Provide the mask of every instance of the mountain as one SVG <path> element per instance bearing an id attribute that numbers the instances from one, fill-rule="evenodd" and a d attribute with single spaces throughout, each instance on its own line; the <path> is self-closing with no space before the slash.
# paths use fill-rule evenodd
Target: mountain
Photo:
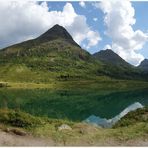
<path id="1" fill-rule="evenodd" d="M 13 54 L 19 56 L 21 51 L 21 53 L 23 52 L 27 52 L 29 48 L 32 48 L 42 44 L 45 43 L 57 40 L 61 40 L 65 42 L 80 48 L 80 46 L 75 42 L 71 36 L 66 30 L 65 28 L 59 25 L 56 25 L 54 26 L 50 29 L 35 39 L 26 41 L 18 44 L 13 45 L 9 47 L 5 48 L 2 50 L 0 52 L 7 55 L 11 54 L 11 55 Z"/>
<path id="2" fill-rule="evenodd" d="M 0 55 L 3 60 L 4 60 L 3 56 L 6 60 L 8 56 L 9 60 L 15 58 L 20 58 L 27 57 L 25 58 L 32 57 L 44 57 L 44 56 L 49 58 L 51 57 L 55 57 L 55 53 L 56 55 L 58 53 L 57 57 L 60 57 L 62 53 L 63 55 L 61 56 L 68 56 L 72 58 L 78 58 L 76 59 L 86 60 L 86 59 L 91 57 L 91 55 L 86 51 L 82 49 L 81 48 L 73 39 L 71 35 L 66 31 L 66 29 L 59 25 L 56 25 L 54 26 L 46 32 L 35 39 L 26 41 L 18 44 L 13 45 L 4 49 L 0 50 Z"/>
<path id="3" fill-rule="evenodd" d="M 33 75 L 34 79 L 35 77 L 34 75 L 38 74 L 39 79 L 43 79 L 43 75 L 45 75 L 45 73 L 48 78 L 48 79 L 52 77 L 56 78 L 63 77 L 73 78 L 80 77 L 87 77 L 92 74 L 94 75 L 97 73 L 97 69 L 101 69 L 101 62 L 95 61 L 90 53 L 83 49 L 76 43 L 68 32 L 62 26 L 56 25 L 43 34 L 35 39 L 26 41 L 18 44 L 13 45 L 4 49 L 0 50 L 0 66 L 1 70 L 0 75 L 4 77 L 9 76 L 6 78 L 9 78 L 11 72 L 11 77 L 13 74 L 13 78 L 17 80 L 16 75 L 18 75 L 18 71 L 24 74 L 21 75 L 19 74 L 21 81 L 25 76 L 27 80 L 27 75 Z M 36 74 L 32 74 L 32 72 L 34 73 Z M 47 81 L 47 78 L 46 80 L 43 81 Z"/>
<path id="4" fill-rule="evenodd" d="M 132 66 L 128 63 L 117 54 L 110 49 L 105 49 L 107 50 L 102 50 L 94 54 L 93 53 L 93 57 L 97 58 L 96 59 L 101 61 L 107 64 L 110 64 L 118 66 L 127 66 L 125 67 L 129 66 L 127 67 L 131 66 L 130 67 Z"/>
<path id="5" fill-rule="evenodd" d="M 132 66 L 126 62 L 120 57 L 111 50 L 101 51 L 93 55 L 92 55 L 85 50 L 80 47 L 73 39 L 71 35 L 66 31 L 66 29 L 59 25 L 55 25 L 47 31 L 38 37 L 34 39 L 10 46 L 1 50 L 0 51 L 0 70 L 1 68 L 0 75 L 2 80 L 6 81 L 10 80 L 11 81 L 20 81 L 47 82 L 59 79 L 69 80 L 74 79 L 95 79 L 99 76 L 111 77 L 117 79 L 144 79 L 146 75 L 143 75 L 139 69 Z"/>
<path id="6" fill-rule="evenodd" d="M 123 79 L 139 79 L 139 78 L 141 79 L 142 77 L 147 79 L 146 73 L 142 72 L 142 70 L 137 67 L 134 66 L 130 64 L 123 59 L 117 54 L 110 49 L 105 49 L 107 50 L 102 50 L 94 54 L 93 53 L 93 57 L 97 60 L 102 62 L 103 64 L 104 62 L 104 69 L 103 74 L 105 75 L 109 75 L 111 77 Z"/>
<path id="7" fill-rule="evenodd" d="M 59 38 L 64 39 L 68 42 L 74 45 L 75 46 L 81 47 L 73 40 L 73 39 L 71 35 L 69 34 L 65 28 L 57 24 L 57 25 L 54 26 L 46 32 L 40 36 L 35 40 L 37 40 L 41 42 L 47 42 L 52 40 L 61 39 Z"/>
<path id="8" fill-rule="evenodd" d="M 148 71 L 148 59 L 144 59 L 140 64 L 138 67 L 143 70 L 146 71 Z"/>

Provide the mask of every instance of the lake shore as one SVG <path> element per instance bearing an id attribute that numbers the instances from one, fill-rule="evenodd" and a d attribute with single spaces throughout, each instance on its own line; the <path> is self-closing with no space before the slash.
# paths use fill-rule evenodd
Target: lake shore
<path id="1" fill-rule="evenodd" d="M 63 142 L 57 142 L 53 139 L 50 137 L 51 138 L 35 137 L 31 135 L 23 136 L 21 136 L 10 133 L 5 132 L 0 130 L 0 146 L 148 146 L 148 139 L 146 138 L 139 138 L 132 140 L 134 139 L 128 140 L 124 140 L 122 141 L 118 139 L 112 138 L 107 138 L 106 136 L 106 139 L 101 141 L 102 140 L 95 141 L 95 142 L 90 140 L 84 139 L 79 139 L 79 141 L 65 143 Z"/>

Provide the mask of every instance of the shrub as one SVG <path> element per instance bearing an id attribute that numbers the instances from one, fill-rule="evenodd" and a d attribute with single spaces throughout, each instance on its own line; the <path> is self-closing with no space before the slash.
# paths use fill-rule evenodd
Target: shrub
<path id="1" fill-rule="evenodd" d="M 5 124 L 9 124 L 13 126 L 20 127 L 31 127 L 38 126 L 44 124 L 44 122 L 45 121 L 41 120 L 41 118 L 37 117 L 35 117 L 27 113 L 24 113 L 20 111 L 8 110 L 0 110 L 0 122 Z"/>
<path id="2" fill-rule="evenodd" d="M 7 87 L 9 85 L 6 83 L 0 82 L 0 87 Z"/>

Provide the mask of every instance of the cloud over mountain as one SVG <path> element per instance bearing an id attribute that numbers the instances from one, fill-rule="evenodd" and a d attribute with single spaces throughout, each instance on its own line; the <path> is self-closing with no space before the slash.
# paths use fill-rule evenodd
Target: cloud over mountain
<path id="1" fill-rule="evenodd" d="M 124 59 L 132 64 L 136 65 L 140 63 L 144 58 L 144 56 L 137 52 L 144 47 L 143 46 L 148 40 L 148 35 L 143 32 L 140 30 L 134 30 L 132 26 L 136 23 L 136 19 L 134 18 L 135 14 L 135 11 L 130 1 L 126 0 L 122 1 L 116 0 L 112 1 L 106 0 L 104 0 L 100 3 L 96 3 L 95 6 L 101 9 L 105 15 L 104 20 L 106 27 L 107 25 L 106 35 L 108 35 L 112 40 L 112 49 L 117 53 Z"/>
<path id="2" fill-rule="evenodd" d="M 56 24 L 62 25 L 64 27 L 70 32 L 76 42 L 80 44 L 85 40 L 87 44 L 86 46 L 89 48 L 98 44 L 99 40 L 101 40 L 101 38 L 98 32 L 91 29 L 88 25 L 86 21 L 86 17 L 84 15 L 80 15 L 76 13 L 71 3 L 66 3 L 62 11 L 50 11 L 46 2 L 38 3 L 40 2 L 19 1 L 0 1 L 0 22 L 4 22 L 0 24 L 0 48 L 2 48 L 15 43 L 34 38 L 38 36 Z"/>

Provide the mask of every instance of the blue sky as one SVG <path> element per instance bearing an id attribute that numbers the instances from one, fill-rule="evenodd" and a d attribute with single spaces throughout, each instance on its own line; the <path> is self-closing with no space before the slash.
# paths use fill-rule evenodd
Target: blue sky
<path id="1" fill-rule="evenodd" d="M 128 0 L 104 0 L 100 2 L 66 2 L 68 1 L 60 2 L 47 2 L 42 1 L 38 2 L 24 1 L 0 1 L 0 23 L 0 32 L 0 49 L 22 41 L 35 38 L 37 37 L 52 27 L 53 25 L 58 24 L 66 28 L 71 35 L 77 43 L 81 45 L 81 47 L 85 49 L 91 53 L 94 53 L 106 48 L 110 48 L 128 62 L 134 65 L 138 65 L 144 58 L 148 58 L 148 21 L 147 17 L 148 11 L 148 2 L 131 2 Z"/>
<path id="2" fill-rule="evenodd" d="M 91 53 L 93 53 L 98 52 L 98 51 L 103 49 L 106 44 L 111 44 L 112 42 L 112 41 L 108 36 L 104 34 L 104 32 L 106 29 L 106 27 L 103 20 L 104 19 L 104 15 L 102 11 L 100 9 L 94 8 L 92 4 L 94 2 L 85 2 L 85 8 L 81 7 L 79 4 L 79 2 L 70 2 L 73 6 L 77 14 L 84 15 L 86 16 L 87 20 L 87 22 L 92 29 L 94 30 L 98 30 L 102 39 L 97 45 L 87 50 Z M 133 24 L 133 29 L 135 30 L 139 29 L 143 31 L 144 32 L 148 32 L 148 16 L 147 18 L 148 10 L 148 2 L 132 2 L 132 6 L 133 6 L 135 10 L 135 14 L 136 22 L 134 26 Z M 66 3 L 67 2 L 48 2 L 49 10 L 58 10 L 62 11 L 63 8 Z M 148 58 L 148 43 L 146 43 L 143 48 L 139 51 L 145 58 Z M 99 20 L 95 21 L 93 20 L 93 18 L 97 18 Z"/>
<path id="3" fill-rule="evenodd" d="M 132 2 L 132 4 L 135 9 L 135 13 L 136 21 L 137 19 L 135 26 L 134 24 L 134 29 L 139 29 L 140 27 L 140 29 L 144 31 L 142 32 L 147 32 L 148 30 L 148 14 L 147 16 L 148 12 L 148 2 L 144 1 L 146 2 Z M 148 58 L 148 44 L 147 42 L 141 51 L 140 52 L 145 56 L 143 57 Z"/>
<path id="4" fill-rule="evenodd" d="M 105 45 L 111 43 L 111 41 L 108 37 L 104 35 L 104 31 L 106 27 L 105 26 L 103 20 L 103 13 L 102 11 L 98 9 L 93 7 L 91 2 L 85 2 L 86 8 L 82 8 L 79 4 L 79 2 L 70 2 L 73 6 L 77 14 L 84 15 L 86 16 L 88 25 L 94 30 L 99 31 L 100 35 L 101 35 L 102 41 L 97 44 L 97 45 L 92 48 L 88 49 L 89 52 L 92 53 L 98 52 L 99 50 L 103 49 Z M 49 10 L 52 11 L 50 10 L 55 10 L 62 11 L 63 8 L 66 3 L 67 2 L 48 2 Z M 93 18 L 97 18 L 99 20 L 95 21 L 93 20 Z"/>

